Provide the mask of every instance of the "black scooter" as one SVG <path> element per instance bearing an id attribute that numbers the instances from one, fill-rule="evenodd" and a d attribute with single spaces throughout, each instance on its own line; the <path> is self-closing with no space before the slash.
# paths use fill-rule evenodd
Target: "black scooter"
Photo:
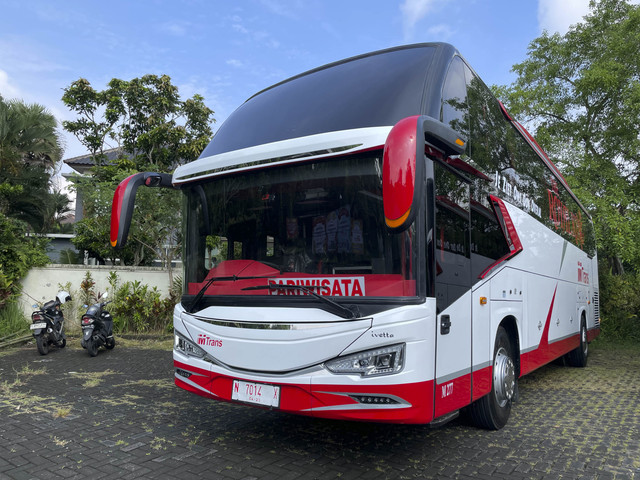
<path id="1" fill-rule="evenodd" d="M 42 307 L 32 313 L 32 322 L 30 328 L 35 339 L 38 351 L 42 355 L 48 354 L 50 345 L 55 345 L 61 348 L 66 347 L 66 337 L 64 333 L 64 317 L 60 306 L 66 302 L 71 301 L 71 297 L 69 293 L 65 291 L 59 291 L 55 299 L 45 303 Z M 33 308 L 39 308 L 35 304 Z"/>
<path id="2" fill-rule="evenodd" d="M 111 314 L 103 308 L 110 302 L 99 302 L 88 307 L 87 312 L 81 316 L 81 327 L 83 332 L 83 336 L 81 342 L 81 346 L 86 349 L 91 357 L 95 357 L 98 353 L 98 349 L 102 346 L 110 350 L 115 347 L 115 339 L 113 335 L 113 322 Z M 106 291 L 100 298 L 101 300 L 107 297 Z"/>

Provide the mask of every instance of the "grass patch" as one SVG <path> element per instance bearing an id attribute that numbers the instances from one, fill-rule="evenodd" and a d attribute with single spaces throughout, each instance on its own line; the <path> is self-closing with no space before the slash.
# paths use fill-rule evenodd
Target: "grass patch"
<path id="1" fill-rule="evenodd" d="M 127 394 L 116 398 L 103 398 L 99 400 L 106 404 L 113 406 L 126 406 L 137 407 L 138 405 L 137 401 L 141 399 L 141 396 Z"/>
<path id="2" fill-rule="evenodd" d="M 116 375 L 118 373 L 111 370 L 107 370 L 99 372 L 72 372 L 71 375 L 75 378 L 83 379 L 86 381 L 81 385 L 86 388 L 92 388 L 100 385 L 103 381 L 105 377 L 112 375 Z"/>
<path id="3" fill-rule="evenodd" d="M 603 333 L 596 338 L 589 346 L 596 350 L 611 351 L 622 352 L 632 354 L 640 354 L 640 342 L 630 339 L 622 339 Z"/>
<path id="4" fill-rule="evenodd" d="M 176 443 L 174 442 L 161 437 L 154 437 L 154 438 L 151 442 L 150 446 L 152 449 L 157 451 L 162 450 L 167 450 L 168 446 L 175 447 Z"/>
<path id="5" fill-rule="evenodd" d="M 29 377 L 41 375 L 46 374 L 47 372 L 45 367 L 41 367 L 34 370 L 29 364 L 23 366 L 21 370 L 15 372 L 20 379 L 21 382 L 25 377 Z"/>
<path id="6" fill-rule="evenodd" d="M 171 388 L 175 385 L 173 379 L 143 379 L 139 380 L 129 380 L 125 383 L 116 386 L 126 386 L 124 387 L 133 386 L 140 386 L 162 388 Z"/>
<path id="7" fill-rule="evenodd" d="M 45 413 L 50 411 L 46 402 L 53 399 L 49 397 L 41 397 L 33 395 L 29 392 L 21 392 L 15 389 L 23 384 L 19 378 L 12 382 L 4 382 L 0 383 L 0 404 L 10 409 L 15 410 L 13 414 L 26 413 Z"/>
<path id="8" fill-rule="evenodd" d="M 15 334 L 25 334 L 29 333 L 29 327 L 30 321 L 24 314 L 22 310 L 17 303 L 7 303 L 0 311 L 0 339 Z"/>
<path id="9" fill-rule="evenodd" d="M 59 418 L 65 418 L 69 415 L 71 411 L 71 407 L 67 406 L 63 407 L 58 407 L 55 413 L 54 412 L 54 417 Z"/>
<path id="10" fill-rule="evenodd" d="M 128 348 L 133 348 L 147 350 L 153 350 L 172 351 L 173 347 L 173 336 L 170 337 L 164 336 L 144 338 L 140 337 L 120 337 L 116 335 L 116 349 L 118 345 Z"/>
<path id="11" fill-rule="evenodd" d="M 63 447 L 70 443 L 70 440 L 57 439 L 59 438 L 55 436 L 52 439 L 53 442 L 56 446 Z"/>

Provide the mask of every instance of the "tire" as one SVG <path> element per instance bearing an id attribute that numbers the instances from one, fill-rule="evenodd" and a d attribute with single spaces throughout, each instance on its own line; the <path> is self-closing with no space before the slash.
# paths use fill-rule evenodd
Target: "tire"
<path id="1" fill-rule="evenodd" d="M 87 351 L 88 349 L 89 356 L 94 357 L 96 357 L 98 353 L 98 348 L 96 344 L 93 340 L 94 339 L 90 339 L 86 341 Z"/>
<path id="2" fill-rule="evenodd" d="M 580 343 L 578 347 L 567 354 L 566 357 L 568 365 L 574 367 L 582 368 L 586 367 L 588 358 L 588 349 L 587 334 L 586 321 L 584 317 L 582 317 L 580 332 Z"/>
<path id="3" fill-rule="evenodd" d="M 48 337 L 45 335 L 38 335 L 36 338 L 36 343 L 38 351 L 41 355 L 47 355 L 49 351 L 49 346 Z"/>
<path id="4" fill-rule="evenodd" d="M 494 352 L 492 375 L 493 375 L 492 388 L 490 393 L 479 399 L 470 406 L 470 412 L 473 423 L 478 427 L 493 430 L 498 430 L 504 427 L 509 419 L 512 402 L 516 393 L 517 385 L 517 375 L 515 367 L 513 349 L 511 342 L 504 328 L 500 326 L 497 331 Z"/>
<path id="5" fill-rule="evenodd" d="M 66 344 L 66 340 L 64 337 L 58 344 L 59 348 L 65 348 Z"/>
<path id="6" fill-rule="evenodd" d="M 112 337 L 107 339 L 105 345 L 106 349 L 111 350 L 116 346 L 115 338 Z"/>

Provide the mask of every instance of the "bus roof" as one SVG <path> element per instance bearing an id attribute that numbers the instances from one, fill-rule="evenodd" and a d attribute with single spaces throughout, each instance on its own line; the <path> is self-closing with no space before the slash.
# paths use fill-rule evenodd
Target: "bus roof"
<path id="1" fill-rule="evenodd" d="M 442 76 L 444 68 L 438 68 L 441 63 L 444 67 L 457 51 L 451 45 L 444 43 L 425 43 L 392 48 L 361 55 L 323 66 L 292 77 L 263 90 L 251 97 L 234 112 L 222 125 L 207 148 L 202 153 L 201 158 L 272 142 L 329 132 L 371 127 L 392 126 L 403 118 L 414 115 L 430 114 L 433 93 L 437 93 L 439 100 L 441 81 L 440 77 L 431 82 L 431 76 Z M 430 84 L 435 86 L 436 92 L 431 92 Z"/>

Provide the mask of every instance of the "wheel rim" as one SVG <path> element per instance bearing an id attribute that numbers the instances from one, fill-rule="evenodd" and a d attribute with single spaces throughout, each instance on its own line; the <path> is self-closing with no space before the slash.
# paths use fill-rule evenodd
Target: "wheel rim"
<path id="1" fill-rule="evenodd" d="M 515 368 L 513 362 L 505 348 L 500 347 L 496 354 L 494 365 L 494 372 L 493 377 L 496 399 L 500 407 L 504 407 L 513 397 L 515 386 Z"/>
<path id="2" fill-rule="evenodd" d="M 585 326 L 584 328 L 584 324 L 581 328 L 581 338 L 583 353 L 586 358 L 588 351 L 587 332 Z"/>

